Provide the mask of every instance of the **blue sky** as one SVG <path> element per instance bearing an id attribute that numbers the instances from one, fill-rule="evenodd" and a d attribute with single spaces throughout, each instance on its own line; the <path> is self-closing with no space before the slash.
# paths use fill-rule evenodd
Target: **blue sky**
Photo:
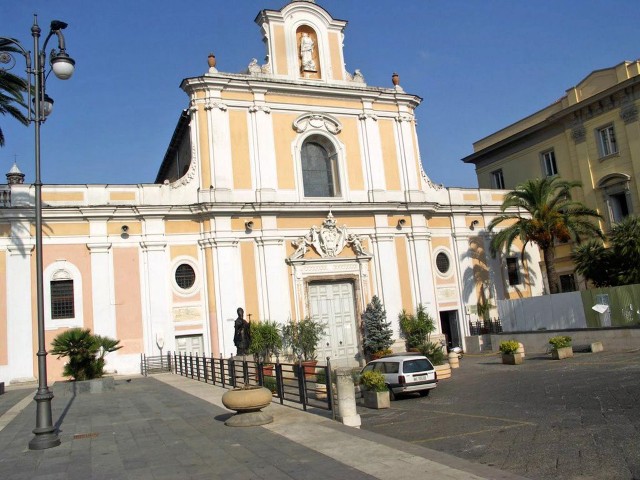
<path id="1" fill-rule="evenodd" d="M 424 99 L 417 112 L 420 147 L 425 171 L 434 181 L 450 186 L 477 187 L 474 169 L 459 160 L 472 152 L 473 142 L 552 103 L 592 71 L 639 58 L 638 33 L 640 10 L 637 0 L 535 0 L 446 0 L 317 0 L 333 17 L 349 21 L 344 41 L 347 70 L 360 68 L 370 86 L 391 86 L 391 73 L 398 71 L 403 89 Z M 132 184 L 153 182 L 181 110 L 187 106 L 187 96 L 178 87 L 183 78 L 204 74 L 208 52 L 215 52 L 220 72 L 242 72 L 253 57 L 263 60 L 265 52 L 255 17 L 261 9 L 280 9 L 287 0 L 192 0 L 185 2 L 162 0 L 59 1 L 43 0 L 0 1 L 0 36 L 16 37 L 28 48 L 32 47 L 30 29 L 35 12 L 45 35 L 52 18 L 70 23 L 65 33 L 68 53 L 76 60 L 76 73 L 68 82 L 49 77 L 46 91 L 55 101 L 55 110 L 42 129 L 42 182 L 53 184 Z M 7 144 L 0 151 L 0 179 L 16 159 L 28 182 L 33 182 L 33 127 L 23 127 L 7 117 L 0 117 Z M 24 74 L 24 60 L 19 59 L 13 72 Z"/>

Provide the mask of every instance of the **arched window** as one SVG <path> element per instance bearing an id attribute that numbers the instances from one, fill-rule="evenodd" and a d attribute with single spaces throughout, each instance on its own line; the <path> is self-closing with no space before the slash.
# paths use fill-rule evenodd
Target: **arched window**
<path id="1" fill-rule="evenodd" d="M 337 165 L 337 153 L 331 142 L 320 136 L 315 135 L 306 140 L 302 146 L 301 151 L 301 162 L 304 193 L 304 197 L 333 197 L 340 196 L 340 188 L 339 175 Z"/>

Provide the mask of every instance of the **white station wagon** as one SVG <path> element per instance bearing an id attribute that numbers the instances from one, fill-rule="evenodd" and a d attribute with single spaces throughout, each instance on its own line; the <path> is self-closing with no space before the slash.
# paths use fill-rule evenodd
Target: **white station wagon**
<path id="1" fill-rule="evenodd" d="M 430 392 L 430 390 L 437 387 L 437 374 L 433 366 L 427 357 L 420 355 L 406 353 L 408 354 L 396 354 L 387 356 L 371 361 L 363 368 L 362 373 L 369 371 L 377 371 L 383 374 L 392 399 L 399 394 L 414 392 L 418 392 L 421 396 L 427 396 Z"/>

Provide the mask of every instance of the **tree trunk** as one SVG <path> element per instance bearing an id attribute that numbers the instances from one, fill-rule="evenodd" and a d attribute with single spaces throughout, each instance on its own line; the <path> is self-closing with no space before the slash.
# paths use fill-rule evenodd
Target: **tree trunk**
<path id="1" fill-rule="evenodd" d="M 543 254 L 545 266 L 549 288 L 551 294 L 559 293 L 559 280 L 558 275 L 555 268 L 555 254 L 554 247 L 550 246 L 543 250 Z"/>

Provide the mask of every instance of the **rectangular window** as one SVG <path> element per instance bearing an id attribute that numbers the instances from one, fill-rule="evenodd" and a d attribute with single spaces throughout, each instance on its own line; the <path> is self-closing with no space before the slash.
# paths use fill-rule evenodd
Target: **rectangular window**
<path id="1" fill-rule="evenodd" d="M 518 260 L 516 257 L 510 257 L 506 259 L 508 280 L 508 284 L 511 286 L 518 285 L 521 283 L 520 280 Z"/>
<path id="2" fill-rule="evenodd" d="M 618 223 L 626 217 L 631 213 L 626 192 L 622 191 L 623 192 L 612 193 L 608 195 L 608 201 L 610 210 L 610 214 L 612 223 Z"/>
<path id="3" fill-rule="evenodd" d="M 613 125 L 608 126 L 597 130 L 597 134 L 599 142 L 600 153 L 601 157 L 603 157 L 614 154 L 618 153 L 618 149 Z"/>
<path id="4" fill-rule="evenodd" d="M 560 282 L 561 292 L 572 292 L 577 290 L 575 279 L 575 276 L 572 274 L 565 274 L 559 276 Z"/>
<path id="5" fill-rule="evenodd" d="M 51 300 L 51 319 L 62 319 L 73 318 L 75 317 L 74 304 L 74 291 L 73 280 L 59 280 L 50 282 Z"/>
<path id="6" fill-rule="evenodd" d="M 542 157 L 544 172 L 547 177 L 554 176 L 558 174 L 555 155 L 554 151 L 551 150 L 546 152 L 542 153 Z"/>
<path id="7" fill-rule="evenodd" d="M 505 189 L 505 184 L 502 170 L 501 169 L 495 171 L 491 173 L 492 179 L 492 188 L 499 189 Z"/>

